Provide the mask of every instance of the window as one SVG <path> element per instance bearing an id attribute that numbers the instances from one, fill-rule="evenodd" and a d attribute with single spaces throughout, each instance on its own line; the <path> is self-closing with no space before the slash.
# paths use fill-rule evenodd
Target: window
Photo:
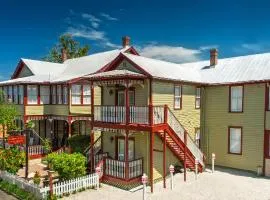
<path id="1" fill-rule="evenodd" d="M 14 87 L 13 85 L 13 98 L 14 104 L 18 104 L 18 88 L 16 84 Z"/>
<path id="2" fill-rule="evenodd" d="M 81 85 L 72 85 L 71 94 L 72 92 L 72 104 L 77 104 L 75 105 L 81 104 Z"/>
<path id="3" fill-rule="evenodd" d="M 8 86 L 4 86 L 4 97 L 5 101 L 8 101 Z"/>
<path id="4" fill-rule="evenodd" d="M 19 104 L 23 104 L 24 93 L 24 89 L 23 85 L 19 85 L 18 90 L 18 100 Z"/>
<path id="5" fill-rule="evenodd" d="M 123 137 L 117 139 L 117 154 L 116 156 L 118 160 L 124 161 L 125 159 L 125 138 Z M 129 138 L 128 141 L 128 160 L 130 161 L 135 159 L 135 142 L 134 138 Z"/>
<path id="6" fill-rule="evenodd" d="M 67 86 L 63 86 L 63 104 L 68 104 L 68 87 Z"/>
<path id="7" fill-rule="evenodd" d="M 52 104 L 56 104 L 57 103 L 56 98 L 57 100 L 56 95 L 56 85 L 54 85 L 51 87 L 52 89 L 51 93 L 52 91 Z"/>
<path id="8" fill-rule="evenodd" d="M 57 85 L 57 102 L 58 104 L 62 104 L 62 86 L 61 85 Z"/>
<path id="9" fill-rule="evenodd" d="M 13 102 L 13 91 L 12 86 L 8 86 L 8 100 L 9 102 Z"/>
<path id="10" fill-rule="evenodd" d="M 40 104 L 50 104 L 50 86 L 40 86 Z"/>
<path id="11" fill-rule="evenodd" d="M 90 85 L 83 85 L 83 104 L 90 104 L 91 102 L 91 94 Z"/>
<path id="12" fill-rule="evenodd" d="M 242 154 L 242 128 L 240 127 L 229 127 L 229 153 L 234 154 Z"/>
<path id="13" fill-rule="evenodd" d="M 201 99 L 201 88 L 196 88 L 195 104 L 195 108 L 198 109 L 200 108 L 201 101 L 200 97 Z"/>
<path id="14" fill-rule="evenodd" d="M 28 85 L 27 88 L 28 100 L 28 104 L 35 104 L 39 103 L 37 101 L 38 97 L 37 99 L 38 94 L 37 89 L 37 85 Z"/>
<path id="15" fill-rule="evenodd" d="M 182 87 L 180 86 L 175 86 L 174 89 L 174 109 L 181 109 L 182 105 Z"/>
<path id="16" fill-rule="evenodd" d="M 126 102 L 125 98 L 126 100 L 125 95 L 125 90 L 118 90 L 116 96 L 117 94 L 117 105 L 120 106 L 125 106 L 126 103 L 125 100 Z M 133 88 L 129 90 L 129 105 L 131 106 L 135 106 L 135 89 Z"/>
<path id="17" fill-rule="evenodd" d="M 243 112 L 243 86 L 234 86 L 230 87 L 230 111 L 233 112 Z"/>

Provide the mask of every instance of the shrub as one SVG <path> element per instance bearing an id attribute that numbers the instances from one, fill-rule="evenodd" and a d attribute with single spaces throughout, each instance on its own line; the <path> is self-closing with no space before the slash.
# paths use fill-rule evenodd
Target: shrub
<path id="1" fill-rule="evenodd" d="M 33 179 L 33 183 L 37 185 L 39 185 L 41 181 L 40 175 L 38 171 L 36 171 L 34 176 Z"/>
<path id="2" fill-rule="evenodd" d="M 68 139 L 68 143 L 71 148 L 73 152 L 76 152 L 84 154 L 85 149 L 90 145 L 90 135 L 75 135 L 69 138 Z"/>
<path id="3" fill-rule="evenodd" d="M 85 167 L 86 161 L 86 157 L 79 153 L 68 154 L 64 153 L 60 154 L 54 153 L 52 153 L 48 155 L 47 160 L 48 164 L 51 168 L 53 170 L 57 172 L 60 180 L 66 180 L 71 179 L 82 176 L 86 174 L 86 165 Z"/>
<path id="4" fill-rule="evenodd" d="M 20 151 L 18 147 L 11 147 L 10 149 L 6 149 L 0 150 L 0 169 L 8 171 L 9 173 L 16 174 L 25 162 L 25 153 L 21 151 Z"/>

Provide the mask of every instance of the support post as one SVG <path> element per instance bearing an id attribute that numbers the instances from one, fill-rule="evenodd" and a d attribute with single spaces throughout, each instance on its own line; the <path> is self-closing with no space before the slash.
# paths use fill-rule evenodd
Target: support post
<path id="1" fill-rule="evenodd" d="M 90 152 L 91 150 L 90 156 L 91 162 L 88 164 L 90 164 L 90 168 L 91 172 L 94 171 L 95 166 L 94 165 L 94 132 L 95 131 L 91 130 L 90 137 L 90 148 L 91 146 Z"/>
<path id="2" fill-rule="evenodd" d="M 129 102 L 130 104 L 129 99 L 129 82 L 127 78 L 126 82 L 125 93 L 125 98 L 126 112 L 126 125 L 128 125 L 130 121 L 130 112 L 129 105 L 130 107 Z"/>
<path id="3" fill-rule="evenodd" d="M 90 170 L 93 171 L 94 171 L 95 166 L 94 165 L 94 87 L 93 82 L 92 80 L 90 85 L 91 93 L 91 119 L 90 130 L 91 128 L 90 133 L 90 149 L 89 149 L 90 151 L 89 156 L 90 154 L 90 159 L 91 159 L 89 163 L 90 165 Z"/>
<path id="4" fill-rule="evenodd" d="M 212 173 L 214 173 L 215 169 L 215 155 L 216 154 L 212 153 Z"/>
<path id="5" fill-rule="evenodd" d="M 128 141 L 129 143 L 128 138 L 129 132 L 130 131 L 126 130 L 125 141 L 125 179 L 128 180 L 129 178 L 129 145 Z"/>
<path id="6" fill-rule="evenodd" d="M 50 196 L 52 200 L 53 194 L 53 179 L 52 174 L 53 176 L 54 171 L 48 171 L 49 181 Z"/>
<path id="7" fill-rule="evenodd" d="M 143 191 L 143 200 L 146 200 L 146 188 L 147 180 L 148 178 L 146 174 L 144 173 L 142 177 Z"/>
<path id="8" fill-rule="evenodd" d="M 26 132 L 26 158 L 25 173 L 25 179 L 29 178 L 28 177 L 29 160 L 28 162 L 29 155 L 27 154 L 29 154 L 28 150 L 29 144 L 29 135 L 30 129 L 26 129 L 25 134 Z"/>
<path id="9" fill-rule="evenodd" d="M 163 188 L 166 188 L 166 132 L 164 129 L 163 147 Z"/>
<path id="10" fill-rule="evenodd" d="M 153 193 L 153 154 L 154 138 L 154 134 L 151 130 L 150 132 L 150 181 L 151 193 Z"/>
<path id="11" fill-rule="evenodd" d="M 168 118 L 168 105 L 165 105 L 164 108 L 164 124 L 167 124 Z"/>
<path id="12" fill-rule="evenodd" d="M 195 180 L 197 180 L 198 176 L 198 167 L 199 161 L 196 157 L 195 162 Z"/>
<path id="13" fill-rule="evenodd" d="M 186 159 L 187 155 L 186 157 L 187 149 L 187 133 L 185 130 L 184 135 L 184 145 L 185 143 L 184 152 L 184 181 L 186 181 L 186 170 L 187 172 L 186 167 Z"/>
<path id="14" fill-rule="evenodd" d="M 174 170 L 174 166 L 172 165 L 171 164 L 169 168 L 171 179 L 171 185 L 170 183 L 171 187 L 171 190 L 173 190 L 174 184 L 174 174 L 173 176 Z"/>

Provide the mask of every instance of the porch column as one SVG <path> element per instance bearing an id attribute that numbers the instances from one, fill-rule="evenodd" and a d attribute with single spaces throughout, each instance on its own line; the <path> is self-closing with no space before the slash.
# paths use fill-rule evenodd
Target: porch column
<path id="1" fill-rule="evenodd" d="M 130 117 L 129 102 L 129 81 L 127 78 L 126 82 L 125 93 L 125 98 L 126 112 L 126 125 L 130 124 L 129 123 L 129 117 L 130 119 L 129 115 Z"/>
<path id="2" fill-rule="evenodd" d="M 94 161 L 94 129 L 93 131 L 94 127 L 94 87 L 93 82 L 92 80 L 90 85 L 91 91 L 91 121 L 90 130 L 91 128 L 90 137 L 90 144 L 91 150 L 90 148 L 91 154 L 90 152 L 91 158 L 90 158 L 91 160 L 90 164 L 91 164 L 90 168 L 93 172 L 95 170 Z"/>
<path id="3" fill-rule="evenodd" d="M 153 131 L 150 131 L 150 181 L 151 193 L 153 193 L 153 183 L 154 179 L 153 174 L 153 163 L 154 165 L 153 160 L 153 153 L 154 139 L 154 135 Z"/>
<path id="4" fill-rule="evenodd" d="M 163 187 L 166 188 L 166 130 L 164 130 L 163 146 Z"/>
<path id="5" fill-rule="evenodd" d="M 128 141 L 129 142 L 128 138 L 129 132 L 130 131 L 126 130 L 125 141 L 125 179 L 128 180 L 129 178 L 129 145 Z"/>

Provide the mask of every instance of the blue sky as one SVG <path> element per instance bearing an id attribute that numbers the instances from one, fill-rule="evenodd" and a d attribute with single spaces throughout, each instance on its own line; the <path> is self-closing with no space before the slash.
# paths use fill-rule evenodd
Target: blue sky
<path id="1" fill-rule="evenodd" d="M 219 50 L 219 58 L 237 56 L 270 51 L 270 17 L 269 12 L 270 2 L 261 0 L 207 1 L 196 0 L 182 1 L 163 1 L 159 0 L 151 1 L 118 1 L 114 0 L 98 1 L 87 0 L 65 1 L 50 0 L 42 1 L 27 0 L 23 1 L 15 0 L 2 0 L 0 14 L 0 42 L 2 49 L 0 56 L 0 80 L 8 79 L 16 66 L 20 58 L 40 59 L 45 56 L 51 47 L 56 43 L 59 36 L 64 33 L 71 33 L 83 44 L 89 44 L 91 53 L 117 48 L 121 43 L 121 36 L 126 35 L 131 37 L 133 45 L 145 56 L 177 62 L 188 62 L 209 58 L 209 48 L 216 46 Z"/>

